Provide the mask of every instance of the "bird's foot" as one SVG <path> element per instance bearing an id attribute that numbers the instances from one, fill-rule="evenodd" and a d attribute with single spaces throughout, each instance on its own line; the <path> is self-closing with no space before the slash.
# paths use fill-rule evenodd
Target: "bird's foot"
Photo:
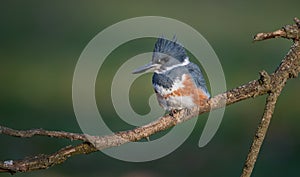
<path id="1" fill-rule="evenodd" d="M 178 113 L 180 110 L 174 109 L 172 109 L 169 114 L 171 117 L 175 118 L 174 115 Z"/>

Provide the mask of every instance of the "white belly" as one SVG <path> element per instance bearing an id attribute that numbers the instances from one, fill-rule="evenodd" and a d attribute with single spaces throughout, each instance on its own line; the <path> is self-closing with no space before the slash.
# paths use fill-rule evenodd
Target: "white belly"
<path id="1" fill-rule="evenodd" d="M 192 108 L 196 106 L 193 101 L 193 98 L 189 96 L 171 96 L 167 98 L 164 98 L 158 94 L 157 93 L 157 98 L 159 103 L 164 109 L 169 111 L 174 109 L 179 110 L 185 108 Z"/>
<path id="2" fill-rule="evenodd" d="M 186 75 L 182 75 L 182 78 L 178 79 L 177 79 L 174 81 L 171 89 L 165 89 L 162 87 L 158 85 L 153 85 L 157 93 L 157 98 L 159 103 L 164 109 L 169 111 L 175 109 L 180 110 L 178 109 L 188 108 L 192 108 L 197 105 L 195 105 L 191 96 L 172 96 L 171 94 L 175 91 L 179 89 L 185 88 L 185 87 L 182 81 L 185 80 Z M 166 94 L 171 96 L 167 96 L 166 98 Z"/>

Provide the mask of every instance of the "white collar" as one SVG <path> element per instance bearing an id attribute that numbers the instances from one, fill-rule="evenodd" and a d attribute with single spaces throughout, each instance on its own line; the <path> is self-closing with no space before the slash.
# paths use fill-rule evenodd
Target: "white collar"
<path id="1" fill-rule="evenodd" d="M 173 69 L 181 66 L 185 66 L 189 64 L 190 62 L 188 57 L 186 57 L 183 62 L 169 67 L 166 67 L 164 70 L 160 71 L 154 71 L 155 73 L 160 74 L 164 73 Z"/>

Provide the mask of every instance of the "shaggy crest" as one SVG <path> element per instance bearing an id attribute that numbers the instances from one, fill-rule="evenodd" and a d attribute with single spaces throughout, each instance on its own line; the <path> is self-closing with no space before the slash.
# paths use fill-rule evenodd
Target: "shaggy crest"
<path id="1" fill-rule="evenodd" d="M 165 37 L 160 37 L 155 44 L 153 56 L 153 58 L 157 58 L 161 57 L 161 53 L 168 55 L 174 58 L 175 58 L 181 62 L 183 62 L 187 57 L 187 55 L 185 49 L 181 44 L 177 43 L 176 37 L 174 36 L 172 40 L 173 41 L 163 38 Z"/>

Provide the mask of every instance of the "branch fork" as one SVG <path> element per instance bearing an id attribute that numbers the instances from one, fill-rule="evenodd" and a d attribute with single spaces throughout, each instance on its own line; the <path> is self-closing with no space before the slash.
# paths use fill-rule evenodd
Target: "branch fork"
<path id="1" fill-rule="evenodd" d="M 12 174 L 18 172 L 26 172 L 43 169 L 62 163 L 72 156 L 79 154 L 87 154 L 107 148 L 118 146 L 127 143 L 137 141 L 150 136 L 156 133 L 167 129 L 201 114 L 216 109 L 247 99 L 262 95 L 268 94 L 264 111 L 261 122 L 258 127 L 254 137 L 253 142 L 246 160 L 241 177 L 250 177 L 256 160 L 268 128 L 272 116 L 274 111 L 277 99 L 285 85 L 287 80 L 294 77 L 297 77 L 300 71 L 300 47 L 299 42 L 300 30 L 300 20 L 296 17 L 294 20 L 295 24 L 291 25 L 287 25 L 280 29 L 273 32 L 265 33 L 259 33 L 254 36 L 254 41 L 260 41 L 273 38 L 283 38 L 290 39 L 294 42 L 289 51 L 274 73 L 269 74 L 265 71 L 260 71 L 260 79 L 251 81 L 246 84 L 240 86 L 223 93 L 218 94 L 210 99 L 198 108 L 194 108 L 190 110 L 181 110 L 175 113 L 171 116 L 168 114 L 146 125 L 131 130 L 118 132 L 110 135 L 102 136 L 95 136 L 58 131 L 49 131 L 41 129 L 25 130 L 15 130 L 4 126 L 0 126 L 0 134 L 4 134 L 22 138 L 29 138 L 33 136 L 44 136 L 82 141 L 82 143 L 65 147 L 51 154 L 43 154 L 18 160 L 10 160 L 0 161 L 0 172 L 8 172 Z"/>

